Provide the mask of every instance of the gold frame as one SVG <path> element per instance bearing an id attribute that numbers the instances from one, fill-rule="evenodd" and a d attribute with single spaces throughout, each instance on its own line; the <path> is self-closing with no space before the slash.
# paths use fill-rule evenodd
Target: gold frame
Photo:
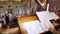
<path id="1" fill-rule="evenodd" d="M 47 0 L 44 0 L 44 2 L 42 4 L 40 0 L 37 0 L 38 2 L 43 8 L 44 9 L 46 10 L 47 8 Z"/>

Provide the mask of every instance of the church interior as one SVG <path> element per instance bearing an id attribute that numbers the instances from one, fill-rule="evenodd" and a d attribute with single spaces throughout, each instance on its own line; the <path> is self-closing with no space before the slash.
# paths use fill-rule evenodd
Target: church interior
<path id="1" fill-rule="evenodd" d="M 0 34 L 60 34 L 60 0 L 0 0 Z"/>

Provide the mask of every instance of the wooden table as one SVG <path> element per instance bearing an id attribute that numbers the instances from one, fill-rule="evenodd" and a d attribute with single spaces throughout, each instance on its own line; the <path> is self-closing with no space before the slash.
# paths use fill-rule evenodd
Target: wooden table
<path id="1" fill-rule="evenodd" d="M 31 21 L 38 20 L 37 16 L 35 15 L 28 15 L 30 16 L 18 17 L 18 21 L 19 27 L 21 31 L 22 34 L 28 34 L 26 30 L 23 26 L 22 23 L 28 22 Z M 43 31 L 42 33 L 44 33 Z M 41 34 L 40 32 L 39 34 Z"/>
<path id="2" fill-rule="evenodd" d="M 16 28 L 6 29 L 7 30 L 2 30 L 2 34 L 15 34 L 19 33 L 19 28 L 17 26 Z"/>
<path id="3" fill-rule="evenodd" d="M 28 15 L 30 16 L 18 17 L 18 23 L 22 34 L 27 34 L 27 32 L 25 28 L 23 27 L 22 23 L 32 21 L 37 20 L 37 19 L 36 15 Z"/>

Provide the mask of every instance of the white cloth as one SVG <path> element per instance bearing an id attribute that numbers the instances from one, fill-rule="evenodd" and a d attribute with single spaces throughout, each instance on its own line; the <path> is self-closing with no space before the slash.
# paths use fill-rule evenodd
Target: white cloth
<path id="1" fill-rule="evenodd" d="M 12 14 L 9 13 L 9 20 L 12 21 Z"/>

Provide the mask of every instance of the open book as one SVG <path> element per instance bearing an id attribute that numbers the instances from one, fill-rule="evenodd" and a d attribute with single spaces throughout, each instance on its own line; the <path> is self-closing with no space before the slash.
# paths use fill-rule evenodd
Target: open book
<path id="1" fill-rule="evenodd" d="M 45 11 L 41 12 L 36 12 L 37 17 L 38 17 L 41 22 L 46 22 L 48 20 L 54 19 L 50 14 L 49 12 Z"/>
<path id="2" fill-rule="evenodd" d="M 24 28 L 25 28 L 28 33 L 29 34 L 37 34 L 45 32 L 44 31 L 41 25 L 40 24 L 39 20 L 35 20 L 35 21 L 26 22 L 22 24 Z"/>
<path id="3" fill-rule="evenodd" d="M 49 30 L 49 28 L 54 28 L 54 26 L 52 25 L 52 23 L 49 21 L 53 19 L 57 19 L 59 17 L 55 15 L 55 13 L 50 13 L 46 11 L 43 11 L 43 12 L 36 12 L 36 14 L 40 21 L 42 22 L 40 24 L 42 25 L 45 31 L 48 31 Z M 46 26 L 44 27 L 44 26 Z M 42 24 L 43 24 L 43 25 Z"/>
<path id="4" fill-rule="evenodd" d="M 51 20 L 59 17 L 57 16 L 53 13 L 45 12 L 36 12 L 36 14 L 38 18 L 38 20 L 26 22 L 22 23 L 23 26 L 26 30 L 28 34 L 37 34 L 42 33 L 49 30 L 49 28 L 54 28 L 54 27 L 50 21 Z"/>

